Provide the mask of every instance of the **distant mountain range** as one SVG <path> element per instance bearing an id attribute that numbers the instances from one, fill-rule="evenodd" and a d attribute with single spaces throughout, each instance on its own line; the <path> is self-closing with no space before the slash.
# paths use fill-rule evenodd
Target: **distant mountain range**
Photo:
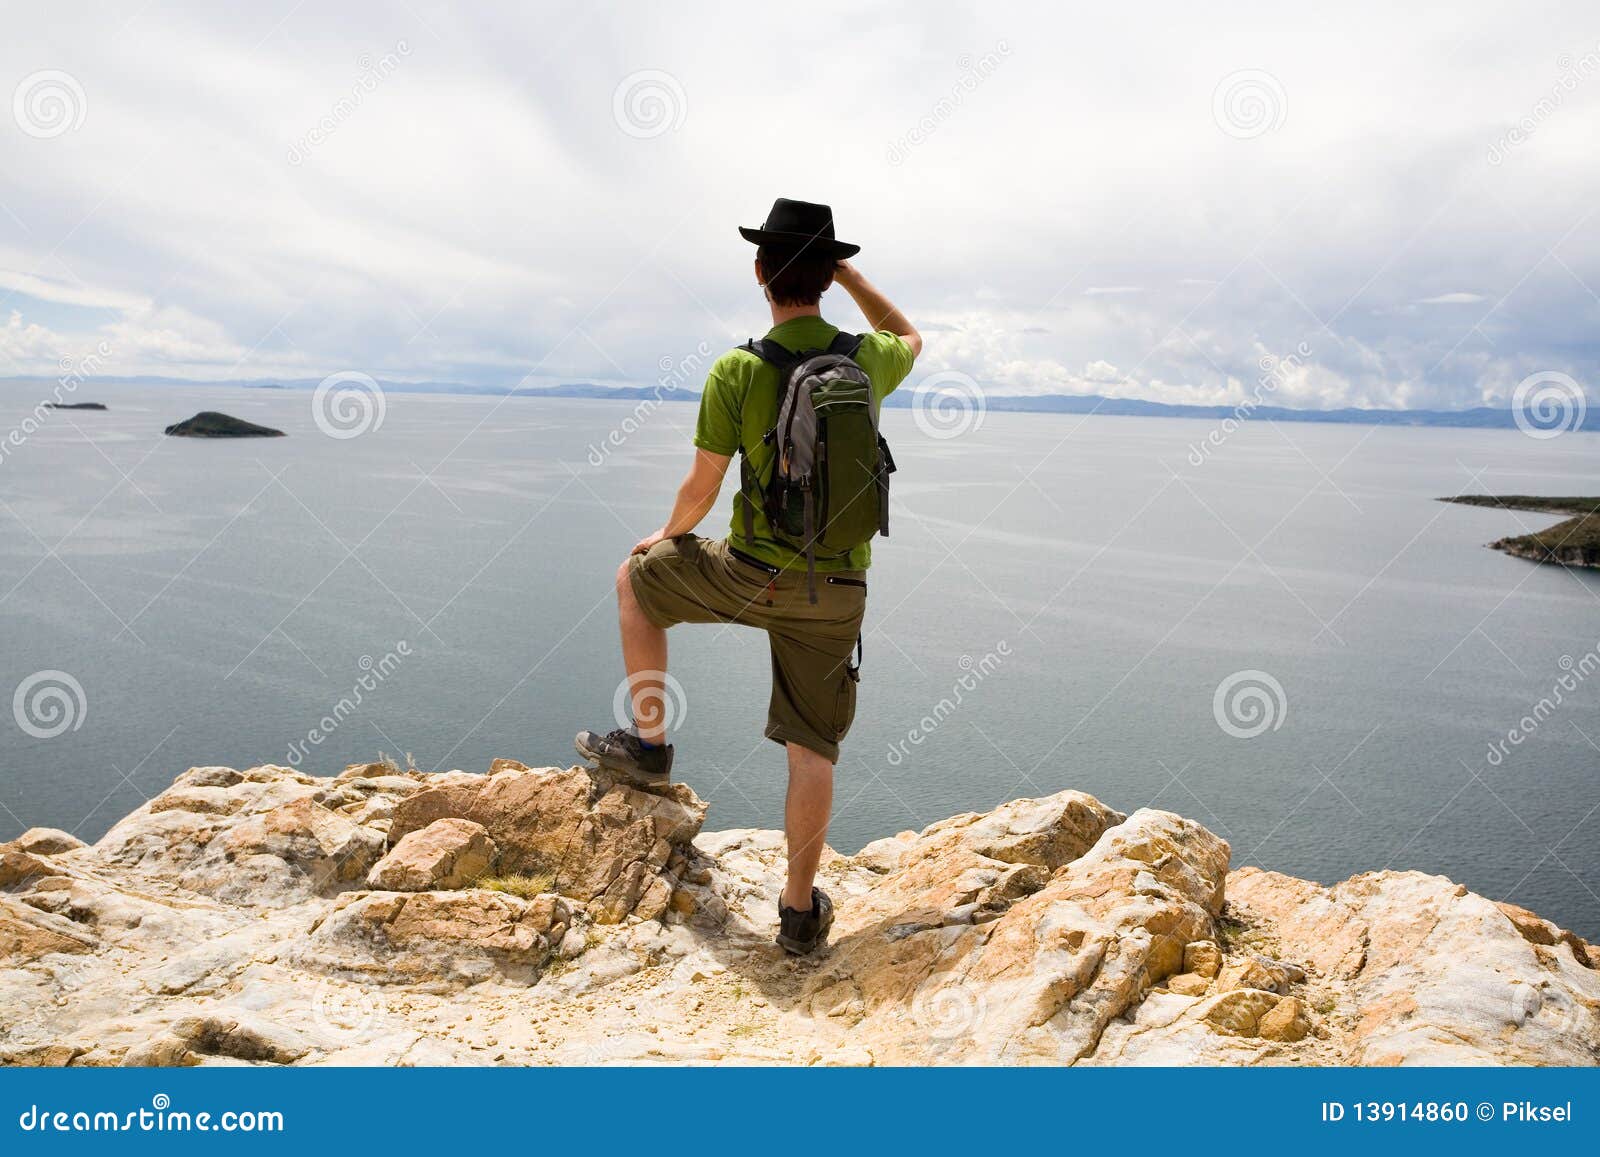
<path id="1" fill-rule="evenodd" d="M 1283 421 L 1404 426 L 1516 429 L 1513 410 L 1482 407 L 1463 410 L 1402 410 L 1347 408 L 1328 410 L 1306 410 L 1283 407 L 1259 406 L 1248 412 L 1250 418 Z M 1235 406 L 1171 404 L 1096 395 L 989 395 L 983 403 L 989 412 L 1037 412 L 1088 415 L 1190 418 L 1217 420 L 1240 416 Z M 623 400 L 644 400 L 660 396 L 663 401 L 699 401 L 700 393 L 682 389 L 665 393 L 653 387 L 611 387 L 584 383 L 513 392 L 520 396 Z M 897 391 L 884 402 L 885 408 L 908 409 L 915 405 L 911 391 Z M 1600 407 L 1595 408 L 1580 427 L 1585 430 L 1600 430 Z"/>
<path id="2" fill-rule="evenodd" d="M 1511 429 L 1517 425 L 1513 410 L 1482 407 L 1460 410 L 1337 409 L 1312 410 L 1260 405 L 1247 413 L 1250 418 L 1275 421 L 1358 424 L 1393 426 Z M 1172 404 L 1096 395 L 1043 394 L 1039 395 L 987 395 L 983 404 L 987 411 L 1207 419 L 1213 421 L 1241 416 L 1235 406 Z M 626 387 L 576 383 L 534 388 L 511 388 L 438 382 L 407 383 L 382 381 L 385 392 L 629 401 L 698 402 L 701 393 L 688 389 L 664 390 L 656 386 Z M 247 388 L 286 390 L 313 390 L 321 379 L 216 383 Z M 196 387 L 207 384 L 183 379 L 142 377 L 122 380 L 130 384 Z M 886 400 L 886 408 L 905 409 L 913 407 L 913 392 L 901 389 Z M 1600 431 L 1600 407 L 1592 407 L 1579 428 L 1588 431 Z M 12 378 L 3 381 L 27 381 L 36 379 Z"/>

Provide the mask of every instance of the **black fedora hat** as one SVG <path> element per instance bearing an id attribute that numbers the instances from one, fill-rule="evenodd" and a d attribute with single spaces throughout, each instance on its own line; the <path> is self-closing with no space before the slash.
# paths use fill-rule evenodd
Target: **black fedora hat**
<path id="1" fill-rule="evenodd" d="M 759 228 L 739 226 L 740 235 L 754 244 L 781 246 L 837 260 L 852 257 L 860 251 L 860 245 L 840 241 L 835 238 L 831 206 L 781 198 L 776 199 L 766 219 Z"/>

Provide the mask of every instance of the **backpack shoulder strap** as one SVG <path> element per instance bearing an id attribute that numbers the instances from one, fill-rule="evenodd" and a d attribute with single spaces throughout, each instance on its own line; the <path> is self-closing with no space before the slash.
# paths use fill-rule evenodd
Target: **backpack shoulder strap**
<path id="1" fill-rule="evenodd" d="M 801 359 L 780 344 L 764 339 L 752 338 L 737 348 L 747 351 L 784 372 Z"/>
<path id="2" fill-rule="evenodd" d="M 863 335 L 849 333 L 841 331 L 835 335 L 826 352 L 837 355 L 842 355 L 853 359 L 863 339 Z"/>

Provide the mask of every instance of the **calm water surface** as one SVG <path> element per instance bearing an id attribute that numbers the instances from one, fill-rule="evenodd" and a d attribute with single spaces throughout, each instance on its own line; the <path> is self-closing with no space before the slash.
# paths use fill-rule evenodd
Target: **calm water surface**
<path id="1" fill-rule="evenodd" d="M 920 432 L 908 411 L 887 412 L 899 464 L 893 532 L 872 572 L 862 704 L 840 766 L 833 842 L 841 848 L 1015 797 L 1080 787 L 1122 810 L 1154 805 L 1192 815 L 1232 841 L 1235 859 L 1327 881 L 1383 866 L 1439 872 L 1600 937 L 1600 672 L 1576 688 L 1503 758 L 1488 754 L 1600 641 L 1600 576 L 1536 566 L 1483 549 L 1483 542 L 1554 520 L 1434 503 L 1456 491 L 1600 494 L 1600 437 L 1574 434 L 1543 442 L 1510 433 L 1247 423 L 1198 466 L 1189 457 L 1210 422 L 992 413 L 977 430 L 943 441 Z M 610 581 L 619 558 L 662 520 L 688 455 L 693 406 L 666 404 L 595 466 L 589 450 L 631 414 L 628 403 L 390 395 L 382 427 L 346 441 L 319 433 L 308 392 L 99 385 L 78 392 L 110 404 L 110 412 L 58 414 L 0 463 L 0 692 L 43 670 L 72 674 L 88 703 L 77 729 L 39 739 L 0 715 L 0 839 L 41 823 L 95 837 L 190 765 L 290 762 L 322 775 L 385 751 L 429 769 L 483 769 L 495 755 L 566 765 L 575 729 L 609 726 L 620 671 Z M 674 630 L 671 665 L 684 690 L 677 773 L 712 801 L 711 827 L 779 826 L 784 780 L 781 749 L 761 738 L 769 667 L 764 638 L 734 627 Z M 161 427 L 208 407 L 281 428 L 289 438 L 228 443 L 162 438 Z M 19 426 L 40 391 L 0 384 L 0 430 Z M 307 738 L 364 677 L 374 686 L 319 744 Z M 723 532 L 722 505 L 703 530 Z"/>

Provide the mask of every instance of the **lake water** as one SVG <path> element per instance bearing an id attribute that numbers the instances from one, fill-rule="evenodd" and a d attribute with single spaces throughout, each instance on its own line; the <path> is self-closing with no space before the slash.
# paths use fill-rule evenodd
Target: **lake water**
<path id="1" fill-rule="evenodd" d="M 1543 442 L 1516 433 L 1248 423 L 1197 465 L 1189 450 L 1214 428 L 1209 421 L 995 414 L 959 438 L 930 438 L 903 409 L 885 417 L 898 460 L 893 531 L 872 570 L 861 708 L 840 764 L 832 841 L 841 848 L 1008 799 L 1080 787 L 1120 809 L 1168 807 L 1230 838 L 1235 859 L 1326 881 L 1385 866 L 1439 872 L 1600 938 L 1600 673 L 1579 679 L 1600 640 L 1600 575 L 1537 566 L 1484 549 L 1484 542 L 1555 520 L 1433 502 L 1451 492 L 1600 494 L 1600 436 L 1574 433 Z M 346 440 L 319 432 L 308 392 L 90 384 L 77 397 L 108 402 L 108 413 L 57 413 L 0 463 L 0 689 L 6 697 L 40 671 L 66 672 L 82 687 L 84 709 L 59 736 L 0 717 L 0 838 L 42 823 L 94 838 L 190 765 L 292 762 L 321 775 L 387 751 L 427 769 L 485 769 L 493 756 L 568 765 L 579 727 L 609 728 L 620 671 L 611 585 L 616 562 L 663 518 L 687 457 L 693 405 L 665 404 L 603 457 L 589 452 L 633 412 L 629 403 L 390 394 L 382 426 Z M 739 628 L 683 627 L 672 632 L 672 667 L 684 690 L 676 773 L 713 802 L 708 827 L 781 826 L 782 750 L 761 738 L 769 680 L 765 639 Z M 162 427 L 206 408 L 286 429 L 288 438 L 229 442 L 163 438 Z M 0 384 L 0 433 L 21 425 L 41 390 Z M 1567 674 L 1577 685 L 1514 746 L 1505 737 Z M 316 744 L 307 737 L 366 678 L 360 704 Z M 722 504 L 702 530 L 723 533 Z"/>

